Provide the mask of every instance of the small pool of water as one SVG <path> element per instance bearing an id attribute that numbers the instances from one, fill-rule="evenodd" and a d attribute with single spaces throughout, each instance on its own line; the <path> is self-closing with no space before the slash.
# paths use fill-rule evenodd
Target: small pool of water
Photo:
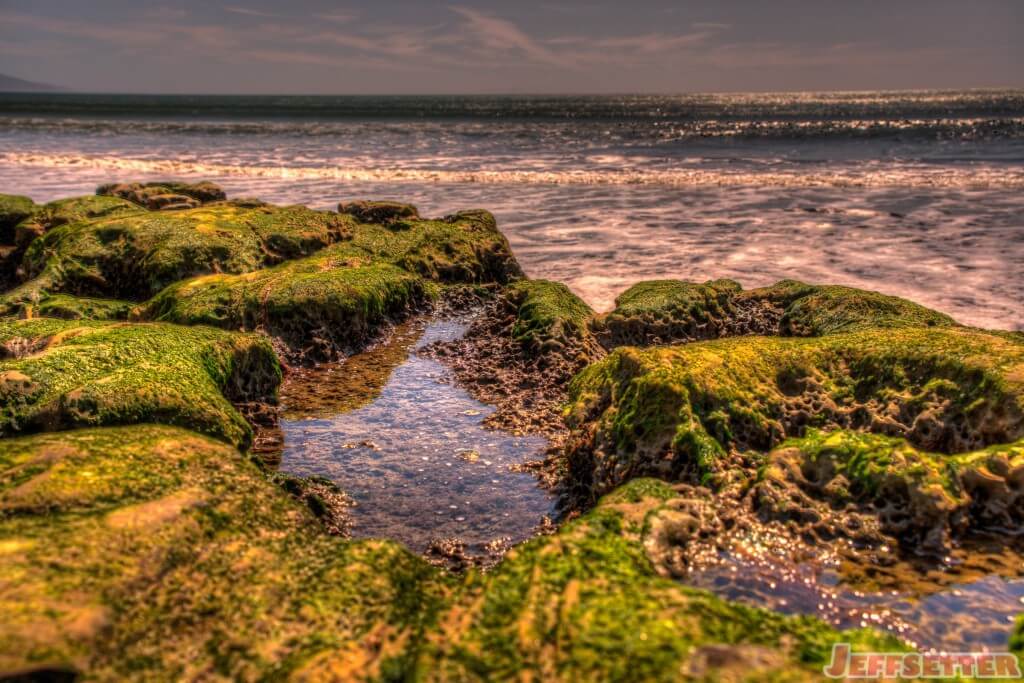
<path id="1" fill-rule="evenodd" d="M 543 457 L 547 442 L 542 437 L 513 435 L 483 428 L 482 422 L 493 410 L 448 381 L 447 368 L 416 353 L 417 348 L 436 341 L 458 339 L 468 326 L 465 320 L 415 320 L 399 327 L 386 344 L 343 361 L 291 373 L 282 388 L 283 471 L 303 476 L 320 475 L 335 481 L 356 503 L 352 511 L 353 537 L 393 538 L 422 553 L 434 539 L 459 538 L 471 552 L 483 553 L 488 543 L 515 543 L 530 537 L 554 508 L 554 496 L 539 487 L 534 475 L 510 471 L 510 466 Z"/>
<path id="2" fill-rule="evenodd" d="M 795 561 L 784 552 L 774 552 L 772 538 L 761 537 L 761 529 L 746 529 L 730 550 L 695 561 L 685 583 L 708 590 L 727 598 L 792 614 L 812 614 L 841 629 L 869 627 L 892 633 L 920 651 L 1005 651 L 1017 615 L 1024 612 L 1024 546 L 1004 539 L 975 540 L 953 550 L 944 562 L 931 559 L 905 559 L 886 565 L 840 559 L 826 552 Z"/>

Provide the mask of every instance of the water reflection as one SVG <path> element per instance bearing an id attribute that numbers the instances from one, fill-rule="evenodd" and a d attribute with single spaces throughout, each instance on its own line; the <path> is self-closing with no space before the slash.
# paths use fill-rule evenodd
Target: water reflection
<path id="1" fill-rule="evenodd" d="M 325 476 L 335 481 L 357 504 L 353 511 L 353 534 L 358 537 L 384 537 L 399 540 L 414 550 L 424 551 L 432 539 L 458 537 L 471 551 L 482 552 L 486 543 L 500 539 L 523 541 L 553 508 L 553 496 L 539 488 L 533 475 L 510 472 L 509 466 L 542 456 L 547 442 L 540 437 L 518 437 L 482 428 L 481 422 L 493 409 L 472 399 L 466 392 L 446 381 L 447 370 L 435 361 L 418 356 L 414 349 L 434 341 L 458 338 L 467 328 L 463 320 L 416 321 L 398 329 L 387 345 L 339 363 L 304 371 L 290 377 L 282 391 L 284 448 L 280 469 L 294 474 Z"/>

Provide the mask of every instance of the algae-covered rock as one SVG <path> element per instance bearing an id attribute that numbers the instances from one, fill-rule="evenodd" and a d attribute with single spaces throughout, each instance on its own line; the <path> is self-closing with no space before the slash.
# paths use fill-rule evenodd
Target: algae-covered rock
<path id="1" fill-rule="evenodd" d="M 522 280 L 510 286 L 505 293 L 511 304 L 516 307 L 516 320 L 512 329 L 512 336 L 531 352 L 540 353 L 551 350 L 562 351 L 566 346 L 577 345 L 592 347 L 593 343 L 589 324 L 595 313 L 590 307 L 563 284 L 544 280 Z"/>
<path id="2" fill-rule="evenodd" d="M 365 345 L 383 324 L 400 319 L 436 294 L 439 283 L 504 283 L 519 272 L 506 240 L 491 223 L 458 218 L 450 221 L 416 221 L 396 231 L 380 225 L 359 225 L 350 241 L 331 246 L 310 257 L 239 276 L 213 275 L 177 283 L 162 291 L 140 310 L 140 317 L 189 324 L 207 324 L 232 329 L 262 329 L 286 342 L 296 352 L 316 359 L 352 353 Z"/>
<path id="3" fill-rule="evenodd" d="M 140 207 L 132 203 L 116 197 L 100 197 L 88 195 L 52 201 L 36 208 L 34 212 L 15 227 L 14 242 L 24 249 L 37 238 L 50 230 L 66 224 L 119 216 L 144 213 Z"/>
<path id="4" fill-rule="evenodd" d="M 229 329 L 260 329 L 284 341 L 294 350 L 316 360 L 354 352 L 366 344 L 383 324 L 402 317 L 427 299 L 424 282 L 419 276 L 371 257 L 352 255 L 354 250 L 329 248 L 316 255 L 244 275 L 210 275 L 171 285 L 151 300 L 139 314 L 145 318 L 187 324 L 207 324 Z"/>
<path id="5" fill-rule="evenodd" d="M 870 291 L 835 285 L 808 285 L 794 280 L 785 280 L 769 287 L 744 292 L 738 297 L 739 301 L 768 303 L 783 311 L 779 323 L 779 334 L 786 336 L 819 336 L 868 329 L 887 329 L 903 327 L 943 327 L 957 324 L 952 318 L 905 299 Z"/>
<path id="6" fill-rule="evenodd" d="M 443 598 L 448 578 L 396 544 L 382 541 L 348 542 L 326 535 L 309 512 L 230 446 L 175 427 L 145 425 L 87 430 L 0 439 L 0 674 L 81 673 L 96 680 L 304 680 L 389 678 L 408 668 L 411 649 Z"/>
<path id="7" fill-rule="evenodd" d="M 338 213 L 352 215 L 358 222 L 377 224 L 389 224 L 399 221 L 414 220 L 419 218 L 419 213 L 415 206 L 398 202 L 387 201 L 357 200 L 348 202 L 342 202 L 338 204 Z"/>
<path id="8" fill-rule="evenodd" d="M 1016 624 L 1008 645 L 1009 650 L 1014 653 L 1019 657 L 1024 657 L 1024 612 L 1017 619 Z"/>
<path id="9" fill-rule="evenodd" d="M 818 680 L 834 641 L 850 642 L 862 648 L 901 649 L 892 639 L 864 630 L 839 633 L 815 618 L 788 616 L 727 601 L 658 576 L 648 556 L 649 521 L 677 497 L 666 484 L 639 479 L 604 499 L 597 508 L 576 521 L 565 524 L 555 536 L 537 539 L 511 550 L 502 563 L 485 575 L 473 573 L 453 601 L 438 617 L 437 628 L 427 632 L 424 650 L 417 661 L 417 675 L 427 680 L 619 680 L 672 681 L 691 678 L 705 680 Z"/>
<path id="10" fill-rule="evenodd" d="M 932 452 L 955 453 L 1013 441 L 1024 435 L 1024 345 L 1011 335 L 956 328 L 908 328 L 887 330 L 884 334 L 868 331 L 815 338 L 741 337 L 642 350 L 622 348 L 585 370 L 572 381 L 569 423 L 573 430 L 568 460 L 571 477 L 586 499 L 634 477 L 651 475 L 672 479 L 725 475 L 729 454 L 750 449 L 763 452 L 810 427 L 841 427 L 907 438 L 913 445 Z"/>
<path id="11" fill-rule="evenodd" d="M 954 454 L 929 453 L 913 447 L 904 439 L 842 430 L 828 433 L 810 429 L 804 437 L 786 442 L 768 454 L 757 488 L 758 509 L 778 518 L 806 516 L 808 510 L 819 518 L 833 516 L 830 511 L 854 503 L 878 518 L 882 531 L 901 542 L 934 550 L 947 549 L 950 539 L 972 531 L 1003 531 L 1024 529 L 1024 442 L 992 446 L 979 451 Z"/>
<path id="12" fill-rule="evenodd" d="M 80 297 L 62 294 L 57 294 L 42 299 L 38 304 L 25 310 L 35 316 L 57 318 L 72 320 L 84 319 L 99 320 L 127 320 L 135 304 L 123 300 Z"/>
<path id="13" fill-rule="evenodd" d="M 263 207 L 247 208 L 229 204 L 217 205 L 170 213 L 146 211 L 120 198 L 98 196 L 89 198 L 96 202 L 113 202 L 132 209 L 119 215 L 73 221 L 52 229 L 29 246 L 22 263 L 26 277 L 33 278 L 0 299 L 0 310 L 15 311 L 34 295 L 61 293 L 142 301 L 169 284 L 188 277 L 211 272 L 244 273 L 291 258 L 302 256 L 350 236 L 352 220 L 332 213 L 309 210 L 303 207 Z"/>
<path id="14" fill-rule="evenodd" d="M 732 322 L 738 312 L 733 300 L 741 288 L 739 284 L 730 280 L 717 280 L 701 284 L 675 280 L 660 280 L 637 283 L 617 297 L 615 309 L 602 318 L 597 328 L 599 338 L 609 348 L 627 345 L 648 345 L 716 338 L 740 332 Z"/>
<path id="15" fill-rule="evenodd" d="M 230 402 L 273 399 L 282 373 L 268 339 L 260 335 L 230 333 L 203 327 L 187 327 L 164 324 L 136 324 L 43 318 L 0 321 L 0 432 L 5 435 L 91 426 L 155 422 L 188 426 L 244 448 L 252 441 L 252 429 Z"/>
<path id="16" fill-rule="evenodd" d="M 701 284 L 676 280 L 638 282 L 617 298 L 615 309 L 596 322 L 595 332 L 607 348 L 629 345 L 649 346 L 744 335 L 819 336 L 868 329 L 956 325 L 951 318 L 904 299 L 849 287 L 829 285 L 809 285 L 788 279 L 766 288 L 743 291 L 739 284 L 730 280 L 716 280 Z"/>
<path id="17" fill-rule="evenodd" d="M 196 207 L 206 203 L 226 200 L 226 194 L 220 187 L 209 181 L 190 183 L 171 181 L 156 181 L 143 183 L 137 182 L 105 184 L 97 188 L 96 194 L 120 197 L 151 210 L 172 210 Z"/>
<path id="18" fill-rule="evenodd" d="M 37 210 L 37 206 L 28 196 L 0 194 L 0 244 L 14 244 L 14 230 L 16 225 L 29 217 Z"/>

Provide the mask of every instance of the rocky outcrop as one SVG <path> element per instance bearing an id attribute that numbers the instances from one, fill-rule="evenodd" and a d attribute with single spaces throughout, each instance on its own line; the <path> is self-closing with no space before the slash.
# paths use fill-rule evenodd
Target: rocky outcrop
<path id="1" fill-rule="evenodd" d="M 906 438 L 918 448 L 950 454 L 1009 442 L 1024 436 L 1024 346 L 1011 335 L 954 328 L 910 328 L 867 331 L 807 339 L 744 337 L 643 350 L 623 348 L 584 370 L 571 383 L 570 442 L 567 457 L 571 485 L 585 498 L 591 498 L 637 476 L 656 476 L 670 480 L 715 480 L 743 475 L 730 461 L 748 451 L 766 452 L 786 438 L 802 435 L 807 428 L 844 428 Z"/>
<path id="2" fill-rule="evenodd" d="M 350 239 L 317 252 L 312 256 L 243 275 L 212 275 L 172 284 L 139 309 L 138 317 L 187 324 L 206 324 L 231 329 L 260 329 L 284 341 L 294 359 L 315 360 L 334 359 L 360 350 L 388 324 L 400 320 L 438 296 L 444 286 L 464 284 L 502 284 L 520 272 L 504 237 L 494 228 L 493 221 L 471 216 L 442 221 L 417 220 L 398 230 L 380 225 L 358 225 Z"/>
<path id="3" fill-rule="evenodd" d="M 242 273 L 308 254 L 327 245 L 351 237 L 351 220 L 333 213 L 313 211 L 302 207 L 270 207 L 245 208 L 228 203 L 170 213 L 150 212 L 120 198 L 97 196 L 79 202 L 105 206 L 104 213 L 73 217 L 61 213 L 59 226 L 49 221 L 46 207 L 30 220 L 46 225 L 45 235 L 31 242 L 20 265 L 27 281 L 0 298 L 0 310 L 8 314 L 18 311 L 25 303 L 58 293 L 142 301 L 175 281 L 209 272 Z"/>
<path id="4" fill-rule="evenodd" d="M 459 382 L 479 400 L 496 405 L 498 410 L 487 419 L 489 425 L 519 433 L 540 432 L 557 440 L 563 431 L 561 412 L 569 380 L 587 364 L 601 357 L 604 352 L 589 329 L 594 311 L 563 284 L 543 280 L 520 280 L 508 287 L 490 303 L 461 339 L 432 345 L 423 351 L 440 360 L 453 369 Z"/>
<path id="5" fill-rule="evenodd" d="M 392 225 L 403 221 L 416 220 L 420 218 L 417 208 L 411 204 L 389 201 L 357 200 L 339 203 L 337 208 L 339 213 L 350 215 L 356 220 L 362 223 Z"/>
<path id="6" fill-rule="evenodd" d="M 607 347 L 663 345 L 745 335 L 819 336 L 872 328 L 952 326 L 956 323 L 947 316 L 900 298 L 848 287 L 809 285 L 789 279 L 768 287 L 745 291 L 733 280 L 716 280 L 701 284 L 676 280 L 645 281 L 634 285 L 616 299 L 616 309 L 594 321 L 596 337 Z"/>
<path id="7" fill-rule="evenodd" d="M 226 194 L 219 186 L 207 181 L 188 183 L 169 181 L 141 182 L 105 184 L 96 189 L 96 195 L 119 197 L 151 210 L 176 210 L 193 208 L 213 202 L 226 200 Z"/>
<path id="8" fill-rule="evenodd" d="M 38 318 L 29 320 L 0 320 L 0 434 L 8 435 L 96 426 L 154 422 L 186 426 L 246 449 L 252 440 L 252 429 L 231 403 L 273 400 L 282 375 L 279 364 L 268 339 L 259 335 L 230 333 L 203 327 L 188 327 L 159 324 L 135 324 Z"/>
<path id="9" fill-rule="evenodd" d="M 912 550 L 947 551 L 952 540 L 977 531 L 1017 534 L 1024 532 L 1024 442 L 994 446 L 978 451 L 948 455 L 921 451 L 903 439 L 846 431 L 823 433 L 814 429 L 801 438 L 788 441 L 768 454 L 755 489 L 756 507 L 762 515 L 776 520 L 810 523 L 821 537 L 830 538 L 844 535 L 846 517 L 859 513 L 876 518 L 880 529 L 892 543 L 906 545 Z"/>

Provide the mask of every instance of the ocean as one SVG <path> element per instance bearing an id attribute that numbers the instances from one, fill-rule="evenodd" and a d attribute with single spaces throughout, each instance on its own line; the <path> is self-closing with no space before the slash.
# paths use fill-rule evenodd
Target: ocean
<path id="1" fill-rule="evenodd" d="M 751 288 L 787 278 L 855 286 L 903 296 L 945 312 L 969 325 L 1024 330 L 1024 90 L 562 97 L 176 96 L 53 94 L 0 94 L 0 192 L 27 194 L 38 202 L 91 191 L 102 182 L 170 178 L 214 180 L 233 195 L 326 208 L 354 198 L 398 199 L 416 204 L 423 215 L 438 215 L 480 206 L 493 211 L 528 275 L 564 281 L 600 311 L 612 308 L 615 296 L 634 281 L 655 278 L 708 279 L 729 277 Z"/>

